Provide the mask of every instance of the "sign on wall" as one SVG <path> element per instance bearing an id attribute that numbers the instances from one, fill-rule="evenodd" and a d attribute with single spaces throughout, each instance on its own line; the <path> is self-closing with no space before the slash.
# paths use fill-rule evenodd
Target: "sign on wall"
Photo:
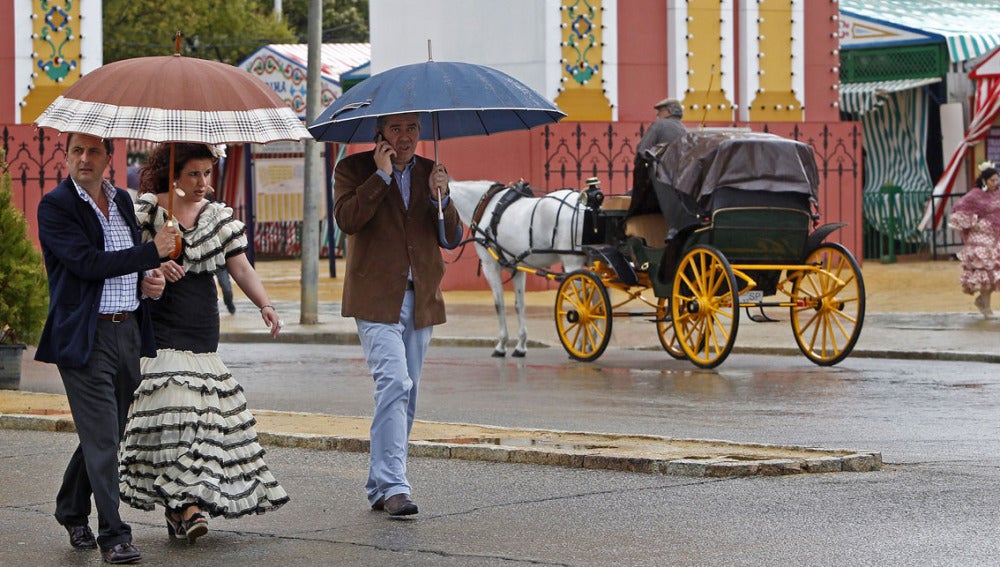
<path id="1" fill-rule="evenodd" d="M 992 126 L 989 131 L 985 140 L 986 159 L 995 163 L 1000 163 L 1000 126 Z"/>

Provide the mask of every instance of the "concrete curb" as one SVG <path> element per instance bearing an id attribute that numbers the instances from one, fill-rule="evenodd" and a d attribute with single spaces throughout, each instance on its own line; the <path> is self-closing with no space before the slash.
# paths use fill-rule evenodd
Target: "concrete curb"
<path id="1" fill-rule="evenodd" d="M 745 451 L 807 453 L 803 458 L 690 457 L 680 458 L 662 458 L 630 454 L 600 453 L 594 451 L 536 445 L 533 439 L 520 440 L 533 446 L 503 445 L 485 442 L 481 439 L 431 441 L 427 440 L 410 441 L 410 456 L 433 458 L 555 466 L 696 477 L 719 478 L 841 472 L 869 472 L 881 470 L 883 465 L 880 452 L 757 444 L 744 444 L 715 440 L 674 439 L 650 436 L 626 436 L 632 440 L 644 440 L 650 443 L 710 444 L 728 449 L 730 454 Z M 281 447 L 352 452 L 368 452 L 369 439 L 345 436 L 257 431 L 262 444 Z M 75 432 L 72 418 L 54 415 L 0 414 L 0 428 L 57 432 Z M 587 447 L 600 446 L 600 442 L 623 437 L 596 433 L 549 432 L 535 429 L 538 434 L 559 433 L 588 437 Z M 502 435 L 506 428 L 489 428 Z"/>
<path id="2" fill-rule="evenodd" d="M 300 332 L 292 331 L 283 332 L 277 339 L 271 339 L 266 331 L 232 331 L 220 333 L 220 342 L 239 344 L 267 342 L 295 344 L 360 345 L 355 332 L 343 331 Z M 1000 353 L 944 351 L 927 351 L 892 349 L 881 349 L 855 348 L 848 358 L 956 361 L 991 363 L 1000 363 Z M 496 338 L 474 337 L 445 337 L 432 337 L 432 346 L 447 347 L 494 348 Z M 804 357 L 796 346 L 741 346 L 738 340 L 733 349 L 732 354 L 772 355 Z M 529 339 L 526 345 L 530 348 L 563 348 L 558 344 L 551 344 Z M 619 347 L 623 350 L 654 351 L 663 351 L 661 346 L 643 346 L 641 347 Z"/>

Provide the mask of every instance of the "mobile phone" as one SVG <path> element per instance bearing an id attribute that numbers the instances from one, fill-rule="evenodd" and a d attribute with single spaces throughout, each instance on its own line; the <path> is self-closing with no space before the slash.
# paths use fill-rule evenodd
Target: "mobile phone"
<path id="1" fill-rule="evenodd" d="M 377 132 L 375 136 L 375 143 L 377 143 L 384 140 L 385 139 L 381 132 Z"/>

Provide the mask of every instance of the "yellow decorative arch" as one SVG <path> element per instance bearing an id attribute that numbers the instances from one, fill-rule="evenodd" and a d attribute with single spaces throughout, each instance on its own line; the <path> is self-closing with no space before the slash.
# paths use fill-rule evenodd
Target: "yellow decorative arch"
<path id="1" fill-rule="evenodd" d="M 733 117 L 732 96 L 727 94 L 723 88 L 722 73 L 730 66 L 723 63 L 722 42 L 724 35 L 733 33 L 730 14 L 724 12 L 724 4 L 718 0 L 692 0 L 687 3 L 684 28 L 686 51 L 683 56 L 687 63 L 687 88 L 682 101 L 686 110 L 685 120 L 714 121 L 730 121 Z"/>
<path id="2" fill-rule="evenodd" d="M 796 64 L 796 57 L 801 59 L 804 55 L 801 49 L 796 53 L 794 47 L 795 12 L 793 0 L 761 0 L 757 3 L 758 89 L 750 105 L 749 114 L 751 121 L 802 121 L 804 116 L 802 104 L 793 87 L 793 79 L 796 68 L 802 66 Z M 798 44 L 802 47 L 804 38 L 798 38 Z"/>

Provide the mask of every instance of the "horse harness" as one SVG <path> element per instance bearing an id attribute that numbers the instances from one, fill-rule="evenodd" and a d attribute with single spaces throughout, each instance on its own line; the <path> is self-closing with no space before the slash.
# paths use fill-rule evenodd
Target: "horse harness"
<path id="1" fill-rule="evenodd" d="M 522 197 L 533 197 L 533 191 L 527 183 L 519 182 L 508 187 L 500 183 L 494 183 L 481 197 L 474 210 L 470 227 L 474 233 L 477 229 L 488 205 L 495 196 L 506 189 L 511 189 L 502 195 L 491 215 L 488 229 L 482 231 L 487 238 L 495 238 L 498 224 L 502 213 L 514 202 Z"/>
<path id="2" fill-rule="evenodd" d="M 498 257 L 498 263 L 506 269 L 514 270 L 523 257 L 511 257 L 497 242 L 497 229 L 502 215 L 508 207 L 518 200 L 524 197 L 534 197 L 534 192 L 527 183 L 520 181 L 509 186 L 499 183 L 494 183 L 482 196 L 475 207 L 471 220 L 470 228 L 473 234 L 478 233 L 483 234 L 485 245 L 493 249 Z M 480 227 L 486 208 L 496 195 L 502 193 L 491 214 L 488 227 L 484 229 Z M 529 236 L 529 248 L 533 248 L 534 238 L 534 219 L 538 204 L 532 212 L 528 228 Z M 557 222 L 553 229 L 553 239 L 558 226 L 558 215 Z M 567 206 L 565 200 L 560 200 L 560 206 Z M 573 222 L 576 223 L 576 211 L 574 211 Z"/>

